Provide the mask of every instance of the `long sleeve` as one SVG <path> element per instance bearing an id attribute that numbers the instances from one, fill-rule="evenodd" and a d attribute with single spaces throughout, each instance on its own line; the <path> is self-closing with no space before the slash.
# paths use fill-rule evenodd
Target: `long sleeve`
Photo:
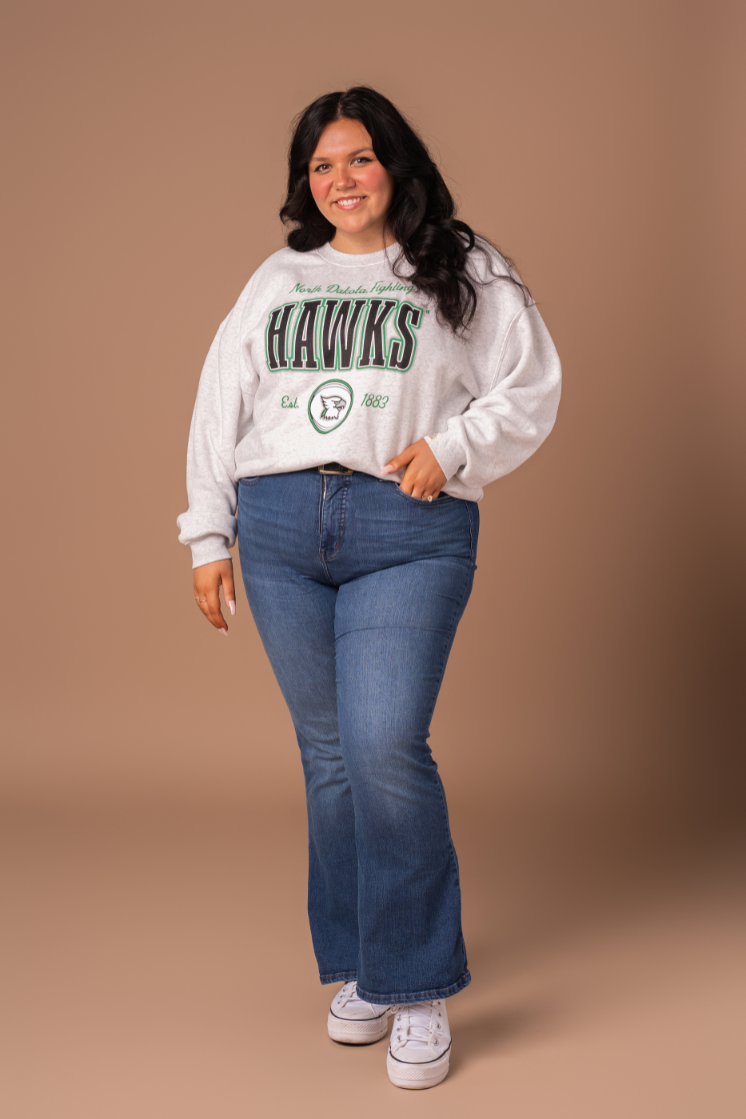
<path id="1" fill-rule="evenodd" d="M 191 547 L 194 567 L 213 561 L 230 558 L 229 547 L 235 543 L 237 529 L 236 518 L 237 495 L 235 451 L 238 441 L 251 424 L 251 404 L 258 380 L 249 363 L 242 335 L 243 311 L 246 305 L 247 291 L 221 325 L 207 355 L 200 379 L 190 430 L 187 454 L 187 486 L 189 509 L 176 519 L 180 530 L 179 541 Z"/>
<path id="2" fill-rule="evenodd" d="M 553 427 L 558 409 L 561 385 L 561 368 L 558 355 L 548 331 L 535 305 L 519 309 L 510 323 L 489 391 L 484 395 L 473 399 L 464 411 L 448 420 L 444 431 L 425 437 L 448 480 L 455 475 L 471 488 L 478 489 L 515 469 L 539 447 Z"/>

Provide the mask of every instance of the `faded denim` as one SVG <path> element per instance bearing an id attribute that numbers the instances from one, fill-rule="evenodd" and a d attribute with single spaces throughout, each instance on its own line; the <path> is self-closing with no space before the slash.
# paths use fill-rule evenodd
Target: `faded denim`
<path id="1" fill-rule="evenodd" d="M 479 522 L 478 504 L 442 494 L 431 503 L 406 495 L 395 483 L 358 472 L 350 476 L 321 475 L 314 469 L 244 479 L 239 483 L 238 536 L 242 574 L 253 617 L 295 725 L 305 777 L 309 828 L 308 914 L 322 984 L 357 979 L 359 997 L 376 1004 L 415 1002 L 452 995 L 470 983 L 462 931 L 459 875 L 443 787 L 427 742 L 431 719 L 456 629 L 472 588 Z"/>

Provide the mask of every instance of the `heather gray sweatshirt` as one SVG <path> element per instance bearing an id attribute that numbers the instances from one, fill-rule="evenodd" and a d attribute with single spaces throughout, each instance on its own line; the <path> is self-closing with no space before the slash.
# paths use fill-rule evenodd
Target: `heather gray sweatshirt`
<path id="1" fill-rule="evenodd" d="M 500 279 L 479 288 L 478 310 L 464 338 L 437 320 L 435 304 L 390 270 L 399 246 L 364 255 L 342 254 L 328 245 L 304 254 L 285 247 L 260 265 L 219 329 L 204 364 L 190 430 L 187 458 L 188 511 L 179 516 L 180 541 L 191 546 L 194 567 L 227 557 L 236 537 L 237 482 L 239 478 L 304 469 L 332 461 L 398 483 L 404 474 L 383 475 L 384 465 L 416 440 L 426 437 L 447 479 L 443 492 L 468 500 L 481 500 L 484 485 L 515 469 L 539 447 L 554 425 L 560 394 L 561 371 L 557 352 L 535 305 L 526 306 L 520 287 Z M 490 274 L 481 252 L 470 257 L 475 275 L 487 280 Z M 500 255 L 488 248 L 494 273 L 508 273 Z"/>

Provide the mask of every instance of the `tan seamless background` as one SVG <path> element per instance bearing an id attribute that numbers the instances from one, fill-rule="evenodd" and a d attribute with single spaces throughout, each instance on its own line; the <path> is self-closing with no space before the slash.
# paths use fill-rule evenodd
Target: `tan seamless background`
<path id="1" fill-rule="evenodd" d="M 302 780 L 292 728 L 259 642 L 242 589 L 229 640 L 214 636 L 192 603 L 189 553 L 176 542 L 175 516 L 186 507 L 184 472 L 187 433 L 201 363 L 216 329 L 255 267 L 283 242 L 279 220 L 290 119 L 319 93 L 361 82 L 377 86 L 407 113 L 432 147 L 466 220 L 513 255 L 538 301 L 563 361 L 565 388 L 556 429 L 533 459 L 485 493 L 476 586 L 452 655 L 431 735 L 463 851 L 504 845 L 533 821 L 556 817 L 558 842 L 569 841 L 570 821 L 591 820 L 581 848 L 603 831 L 625 845 L 633 833 L 701 852 L 717 836 L 731 845 L 742 802 L 744 557 L 743 197 L 743 17 L 735 3 L 673 2 L 397 3 L 319 5 L 311 3 L 6 3 L 2 6 L 6 176 L 3 405 L 4 625 L 2 796 L 10 818 L 46 822 L 60 813 L 207 812 L 302 818 Z M 507 818 L 524 821 L 503 835 L 493 829 Z"/>
<path id="2" fill-rule="evenodd" d="M 185 445 L 197 379 L 210 340 L 254 267 L 283 241 L 278 220 L 289 120 L 319 92 L 364 80 L 386 91 L 424 131 L 468 220 L 514 254 L 537 299 L 563 359 L 566 386 L 556 431 L 530 463 L 486 491 L 477 586 L 456 645 L 433 736 L 454 797 L 536 795 L 720 799 L 732 789 L 738 671 L 734 657 L 743 604 L 742 278 L 743 176 L 737 160 L 739 24 L 729 6 L 655 3 L 625 6 L 576 3 L 449 8 L 413 3 L 324 15 L 311 4 L 6 4 L 8 203 L 4 434 L 8 717 L 14 729 L 3 762 L 5 795 L 23 798 L 114 795 L 282 796 L 299 780 L 291 729 L 243 600 L 229 641 L 218 642 L 191 603 L 188 553 L 176 543 L 174 518 L 185 506 Z"/>

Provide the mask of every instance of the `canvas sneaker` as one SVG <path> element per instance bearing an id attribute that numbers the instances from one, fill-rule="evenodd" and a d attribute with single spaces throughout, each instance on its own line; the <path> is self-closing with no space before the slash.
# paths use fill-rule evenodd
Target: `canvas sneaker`
<path id="1" fill-rule="evenodd" d="M 394 1011 L 394 1006 L 386 1006 L 374 1005 L 364 1001 L 357 996 L 356 981 L 350 981 L 345 983 L 332 1001 L 328 1017 L 328 1031 L 330 1038 L 338 1042 L 350 1044 L 368 1044 L 381 1040 L 386 1034 L 388 1026 L 388 1019 Z"/>
<path id="2" fill-rule="evenodd" d="M 395 1007 L 390 1043 L 387 1058 L 387 1070 L 391 1082 L 398 1087 L 409 1089 L 423 1089 L 438 1085 L 447 1075 L 449 1068 L 451 1037 L 447 1014 L 444 1000 L 440 999 Z"/>

